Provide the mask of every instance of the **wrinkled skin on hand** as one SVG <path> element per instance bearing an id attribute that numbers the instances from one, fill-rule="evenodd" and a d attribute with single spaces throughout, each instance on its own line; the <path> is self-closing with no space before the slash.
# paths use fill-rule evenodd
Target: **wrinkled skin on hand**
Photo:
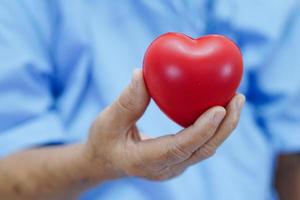
<path id="1" fill-rule="evenodd" d="M 237 125 L 242 107 L 244 102 L 244 95 L 236 94 L 226 108 L 220 107 L 214 107 L 208 110 L 197 119 L 194 124 L 186 128 L 175 134 L 171 134 L 156 138 L 151 138 L 140 133 L 136 125 L 136 121 L 143 115 L 149 103 L 150 98 L 145 86 L 142 74 L 140 70 L 135 70 L 132 81 L 128 87 L 123 92 L 117 100 L 108 107 L 97 117 L 90 130 L 89 138 L 86 144 L 87 152 L 93 165 L 92 169 L 97 177 L 97 169 L 104 169 L 108 179 L 118 178 L 124 176 L 137 176 L 152 180 L 167 180 L 180 174 L 188 167 L 212 156 L 225 139 L 229 136 Z"/>

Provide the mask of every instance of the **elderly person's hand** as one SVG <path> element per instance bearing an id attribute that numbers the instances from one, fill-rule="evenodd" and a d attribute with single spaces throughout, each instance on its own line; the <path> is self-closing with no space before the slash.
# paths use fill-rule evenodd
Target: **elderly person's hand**
<path id="1" fill-rule="evenodd" d="M 243 95 L 235 95 L 225 110 L 223 107 L 214 107 L 210 109 L 198 118 L 193 125 L 175 134 L 171 134 L 156 138 L 152 138 L 142 135 L 139 131 L 136 125 L 137 120 L 142 116 L 146 109 L 150 99 L 143 80 L 142 72 L 139 70 L 135 70 L 131 84 L 127 87 L 117 100 L 103 111 L 95 121 L 91 128 L 89 140 L 86 144 L 87 153 L 92 164 L 91 170 L 94 171 L 95 176 L 104 177 L 103 174 L 109 179 L 125 176 L 136 176 L 154 180 L 163 180 L 171 178 L 180 174 L 189 166 L 205 159 L 213 155 L 216 150 L 231 133 L 236 126 L 239 120 L 241 110 L 245 99 Z"/>
<path id="2" fill-rule="evenodd" d="M 102 112 L 92 125 L 88 141 L 84 143 L 62 145 L 47 147 L 38 147 L 21 151 L 0 160 L 0 199 L 22 200 L 27 199 L 47 200 L 74 199 L 84 190 L 104 181 L 125 176 L 136 176 L 154 180 L 164 180 L 175 176 L 183 172 L 187 167 L 211 156 L 237 125 L 244 100 L 243 95 L 236 95 L 229 104 L 227 108 L 217 107 L 212 108 L 198 118 L 194 124 L 178 133 L 156 138 L 145 137 L 139 132 L 135 122 L 143 115 L 150 99 L 144 84 L 142 73 L 138 70 L 134 74 L 132 83 L 128 86 L 118 99 Z"/>

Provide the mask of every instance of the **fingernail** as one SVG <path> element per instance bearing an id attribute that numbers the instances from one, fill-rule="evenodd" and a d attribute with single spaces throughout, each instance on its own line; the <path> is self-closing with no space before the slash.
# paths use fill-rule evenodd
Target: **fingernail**
<path id="1" fill-rule="evenodd" d="M 217 108 L 217 109 L 214 114 L 213 117 L 213 121 L 214 125 L 218 126 L 221 122 L 225 116 L 225 109 L 223 108 Z"/>
<path id="2" fill-rule="evenodd" d="M 245 96 L 241 94 L 240 94 L 236 102 L 236 106 L 237 110 L 241 110 L 244 104 L 245 100 Z"/>

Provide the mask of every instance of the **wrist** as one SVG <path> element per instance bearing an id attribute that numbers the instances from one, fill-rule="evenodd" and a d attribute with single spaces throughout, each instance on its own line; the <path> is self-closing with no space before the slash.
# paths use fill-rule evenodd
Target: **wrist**
<path id="1" fill-rule="evenodd" d="M 102 182 L 111 180 L 123 177 L 124 175 L 121 171 L 117 170 L 109 159 L 108 160 L 106 156 L 102 156 L 88 143 L 82 144 L 80 156 L 79 161 L 87 173 L 86 174 L 86 180 L 87 180 L 93 184 L 98 184 Z"/>
<path id="2" fill-rule="evenodd" d="M 68 147 L 65 147 L 67 151 L 66 150 L 67 154 L 65 154 L 65 162 L 66 160 L 65 169 L 66 173 L 68 173 L 73 174 L 71 182 L 74 187 L 75 191 L 77 189 L 81 191 L 93 186 L 100 182 L 96 178 L 91 172 L 90 162 L 89 157 L 85 149 L 85 144 L 81 143 L 79 144 L 72 145 Z"/>

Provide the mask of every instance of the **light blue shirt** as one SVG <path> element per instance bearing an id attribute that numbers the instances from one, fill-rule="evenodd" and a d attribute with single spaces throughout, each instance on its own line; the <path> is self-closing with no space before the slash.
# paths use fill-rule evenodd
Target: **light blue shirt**
<path id="1" fill-rule="evenodd" d="M 240 123 L 232 136 L 224 143 L 215 156 L 190 168 L 182 175 L 169 181 L 155 182 L 134 178 L 128 178 L 108 182 L 84 194 L 82 199 L 99 199 L 112 200 L 117 199 L 140 200 L 164 199 L 181 200 L 191 199 L 208 200 L 263 200 L 276 198 L 272 185 L 275 157 L 280 152 L 300 152 L 300 17 L 299 0 L 213 0 L 184 1 L 180 0 L 149 1 L 145 0 L 60 0 L 22 0 L 2 0 L 0 4 L 0 155 L 4 156 L 19 150 L 42 145 L 69 143 L 85 140 L 91 123 L 97 114 L 117 97 L 130 80 L 133 69 L 142 66 L 143 55 L 150 42 L 159 35 L 166 32 L 180 32 L 196 37 L 211 33 L 217 33 L 226 35 L 238 43 L 243 53 L 245 69 L 243 80 L 239 91 L 246 94 L 248 100 L 243 111 Z M 162 114 L 153 102 L 138 124 L 142 132 L 157 136 L 167 133 L 177 132 L 180 128 Z"/>

